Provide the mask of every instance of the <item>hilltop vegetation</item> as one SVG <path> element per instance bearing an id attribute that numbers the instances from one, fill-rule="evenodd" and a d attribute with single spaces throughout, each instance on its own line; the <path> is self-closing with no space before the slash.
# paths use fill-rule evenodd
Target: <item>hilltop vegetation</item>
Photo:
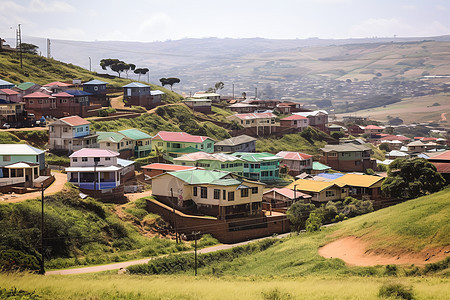
<path id="1" fill-rule="evenodd" d="M 55 81 L 71 81 L 74 79 L 81 79 L 83 82 L 95 79 L 105 81 L 109 83 L 108 87 L 112 87 L 119 88 L 133 81 L 125 78 L 120 78 L 110 75 L 105 77 L 70 63 L 66 63 L 36 55 L 23 53 L 23 67 L 21 70 L 18 54 L 9 52 L 0 52 L 0 78 L 18 85 L 23 82 L 33 82 L 42 85 Z M 181 96 L 165 88 L 150 83 L 151 88 L 163 91 L 166 95 L 165 101 L 170 102 L 177 102 L 182 100 Z"/>
<path id="2" fill-rule="evenodd" d="M 136 128 L 144 131 L 154 136 L 157 132 L 164 130 L 167 131 L 184 131 L 190 134 L 208 136 L 218 141 L 225 139 L 230 137 L 228 131 L 224 128 L 207 121 L 200 121 L 192 111 L 184 105 L 179 105 L 163 106 L 156 108 L 155 113 L 145 113 L 136 118 L 130 119 L 122 119 L 111 121 L 93 121 L 92 126 L 96 131 L 115 131 L 130 128 Z"/>
<path id="3" fill-rule="evenodd" d="M 31 130 L 29 131 L 0 131 L 0 144 L 7 144 L 26 143 L 41 149 L 45 149 L 48 142 L 48 130 Z"/>

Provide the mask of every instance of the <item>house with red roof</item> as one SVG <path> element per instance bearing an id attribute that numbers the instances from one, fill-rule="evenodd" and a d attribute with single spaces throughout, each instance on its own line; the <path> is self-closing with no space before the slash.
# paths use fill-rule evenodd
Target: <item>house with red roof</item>
<path id="1" fill-rule="evenodd" d="M 25 110 L 30 113 L 34 113 L 37 118 L 39 118 L 43 115 L 51 115 L 50 111 L 53 105 L 56 109 L 55 98 L 48 94 L 41 92 L 35 92 L 30 94 L 23 97 L 25 104 Z"/>
<path id="2" fill-rule="evenodd" d="M 276 115 L 270 112 L 266 112 L 262 113 L 249 113 L 235 114 L 231 116 L 230 116 L 226 118 L 232 121 L 235 121 L 240 125 L 245 128 L 258 127 L 270 126 L 274 126 L 275 124 Z"/>
<path id="3" fill-rule="evenodd" d="M 289 114 L 289 113 L 305 111 L 306 110 L 302 108 L 302 104 L 297 102 L 284 102 L 280 103 L 276 106 L 277 110 L 284 114 Z"/>
<path id="4" fill-rule="evenodd" d="M 306 117 L 298 115 L 292 115 L 287 117 L 280 120 L 280 127 L 293 128 L 294 128 L 299 131 L 301 131 L 309 126 L 309 119 Z"/>
<path id="5" fill-rule="evenodd" d="M 97 134 L 90 130 L 90 122 L 78 116 L 71 116 L 62 118 L 54 122 L 49 125 L 49 150 L 66 151 L 70 153 L 84 148 L 97 148 Z"/>
<path id="6" fill-rule="evenodd" d="M 5 100 L 11 102 L 20 102 L 19 95 L 19 93 L 18 92 L 11 89 L 0 89 L 0 100 Z"/>
<path id="7" fill-rule="evenodd" d="M 300 174 L 312 168 L 312 155 L 305 154 L 300 152 L 281 151 L 275 155 L 283 158 L 280 163 L 281 166 L 285 165 L 288 167 L 290 175 L 295 176 Z"/>
<path id="8" fill-rule="evenodd" d="M 73 84 L 56 81 L 57 82 L 51 82 L 44 85 L 42 86 L 51 90 L 53 94 L 54 93 L 58 93 L 66 90 L 73 86 Z"/>
<path id="9" fill-rule="evenodd" d="M 436 168 L 439 173 L 441 173 L 445 180 L 446 180 L 447 184 L 450 184 L 450 150 L 446 150 L 446 151 L 441 152 L 438 154 L 433 154 L 430 158 L 429 156 L 428 161 L 432 163 Z"/>
<path id="10" fill-rule="evenodd" d="M 84 148 L 75 152 L 69 156 L 70 160 L 70 167 L 66 168 L 68 182 L 78 186 L 82 192 L 100 199 L 118 199 L 123 198 L 124 192 L 123 181 L 123 177 L 130 177 L 124 173 L 124 169 L 131 170 L 135 170 L 129 166 L 135 162 L 118 159 L 119 153 L 108 149 L 90 148 Z"/>
<path id="11" fill-rule="evenodd" d="M 348 134 L 352 136 L 357 137 L 363 134 L 364 134 L 364 127 L 356 124 L 354 124 L 347 127 L 348 133 Z"/>
<path id="12" fill-rule="evenodd" d="M 181 156 L 183 154 L 201 151 L 209 153 L 214 153 L 214 145 L 215 141 L 207 136 L 199 136 L 193 135 L 183 132 L 177 132 L 159 131 L 152 139 L 151 143 L 153 151 L 160 151 L 166 154 L 167 158 L 170 159 Z"/>

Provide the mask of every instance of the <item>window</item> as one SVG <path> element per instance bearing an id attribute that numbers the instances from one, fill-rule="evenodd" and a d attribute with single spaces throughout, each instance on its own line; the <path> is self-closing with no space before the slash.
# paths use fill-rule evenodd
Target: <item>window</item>
<path id="1" fill-rule="evenodd" d="M 228 201 L 234 201 L 234 191 L 230 192 L 228 192 Z"/>
<path id="2" fill-rule="evenodd" d="M 326 191 L 326 197 L 331 197 L 335 196 L 335 192 L 333 191 Z"/>
<path id="3" fill-rule="evenodd" d="M 205 187 L 201 187 L 201 198 L 207 198 L 207 188 Z"/>
<path id="4" fill-rule="evenodd" d="M 163 146 L 163 142 L 158 142 L 158 146 L 162 147 Z"/>
<path id="5" fill-rule="evenodd" d="M 214 189 L 214 199 L 215 199 L 219 200 L 220 198 L 220 189 Z"/>
<path id="6" fill-rule="evenodd" d="M 109 157 L 105 157 L 105 161 L 110 161 L 112 159 Z"/>
<path id="7" fill-rule="evenodd" d="M 111 145 L 108 141 L 107 144 L 108 147 Z"/>
<path id="8" fill-rule="evenodd" d="M 99 162 L 100 161 L 100 157 L 94 157 L 94 162 Z"/>
<path id="9" fill-rule="evenodd" d="M 341 193 L 345 193 L 346 191 L 343 187 L 341 190 Z"/>
<path id="10" fill-rule="evenodd" d="M 225 164 L 221 164 L 221 169 L 225 169 L 225 167 L 226 169 Z"/>
<path id="11" fill-rule="evenodd" d="M 243 189 L 241 189 L 241 197 L 248 197 L 249 195 L 249 189 L 247 188 Z"/>
<path id="12" fill-rule="evenodd" d="M 252 189 L 252 194 L 257 194 L 258 192 L 258 187 L 254 187 L 250 188 Z"/>
<path id="13" fill-rule="evenodd" d="M 336 157 L 337 155 L 337 153 L 335 152 L 329 152 L 328 155 L 330 157 Z"/>
<path id="14" fill-rule="evenodd" d="M 29 104 L 33 104 L 33 100 L 29 100 Z"/>
<path id="15" fill-rule="evenodd" d="M 226 190 L 222 190 L 222 194 L 223 200 L 226 200 Z"/>
<path id="16" fill-rule="evenodd" d="M 89 131 L 89 126 L 86 126 L 85 129 L 85 131 Z"/>
<path id="17" fill-rule="evenodd" d="M 181 148 L 181 144 L 179 143 L 172 143 L 172 148 L 176 148 L 179 149 Z M 169 148 L 169 143 L 168 146 Z"/>
<path id="18" fill-rule="evenodd" d="M 63 132 L 68 132 L 68 128 L 67 127 L 63 127 Z"/>
<path id="19" fill-rule="evenodd" d="M 193 187 L 193 196 L 197 196 L 198 195 L 197 188 L 198 187 Z"/>
<path id="20" fill-rule="evenodd" d="M 3 161 L 11 161 L 11 156 L 9 155 L 4 155 L 3 157 Z"/>
<path id="21" fill-rule="evenodd" d="M 73 158 L 72 160 L 73 162 L 77 162 L 77 158 Z"/>
<path id="22" fill-rule="evenodd" d="M 88 160 L 88 158 L 86 157 L 82 157 L 82 162 L 87 162 Z"/>

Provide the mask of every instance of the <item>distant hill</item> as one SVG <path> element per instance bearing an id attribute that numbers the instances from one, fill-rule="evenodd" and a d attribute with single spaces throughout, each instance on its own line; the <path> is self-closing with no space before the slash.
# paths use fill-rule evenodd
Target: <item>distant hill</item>
<path id="1" fill-rule="evenodd" d="M 302 88 L 297 85 L 290 85 L 292 79 L 307 76 L 319 76 L 342 80 L 351 79 L 364 80 L 373 78 L 377 73 L 381 73 L 383 79 L 396 79 L 400 80 L 421 78 L 423 71 L 432 75 L 448 73 L 450 67 L 450 57 L 448 52 L 450 41 L 450 36 L 414 38 L 378 38 L 356 39 L 303 39 L 279 40 L 258 38 L 232 39 L 207 38 L 199 39 L 185 39 L 152 43 L 108 41 L 85 42 L 61 40 L 52 40 L 52 56 L 56 59 L 89 68 L 89 57 L 94 71 L 101 71 L 99 63 L 102 58 L 116 58 L 150 69 L 150 82 L 158 84 L 159 78 L 175 76 L 180 78 L 181 82 L 175 89 L 188 93 L 203 90 L 213 86 L 216 81 L 222 81 L 226 84 L 221 94 L 231 94 L 234 83 L 236 94 L 253 92 L 256 86 L 261 92 L 269 83 L 278 94 L 289 88 Z M 42 52 L 46 52 L 46 39 L 26 37 L 25 41 L 39 45 Z"/>

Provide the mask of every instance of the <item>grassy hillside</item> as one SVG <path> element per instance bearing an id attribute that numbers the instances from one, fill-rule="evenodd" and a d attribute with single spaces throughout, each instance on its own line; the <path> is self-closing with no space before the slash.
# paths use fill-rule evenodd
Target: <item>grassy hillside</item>
<path id="1" fill-rule="evenodd" d="M 208 136 L 218 141 L 222 140 L 230 136 L 227 130 L 208 121 L 204 122 L 199 120 L 193 112 L 183 104 L 174 105 L 158 107 L 155 112 L 150 114 L 148 113 L 143 114 L 139 117 L 131 119 L 121 119 L 113 121 L 94 121 L 91 126 L 98 131 L 115 131 L 130 128 L 137 128 L 153 135 L 162 130 L 171 131 L 184 131 L 191 134 Z"/>
<path id="2" fill-rule="evenodd" d="M 55 81 L 70 81 L 74 79 L 80 79 L 86 81 L 96 79 L 108 82 L 110 87 L 121 87 L 133 81 L 132 80 L 117 77 L 111 78 L 105 78 L 100 76 L 96 73 L 87 70 L 75 65 L 61 62 L 53 59 L 48 59 L 42 56 L 27 54 L 23 54 L 23 67 L 21 70 L 18 53 L 0 52 L 0 78 L 15 84 L 19 84 L 22 82 L 33 82 L 42 85 Z M 167 102 L 176 102 L 182 100 L 181 96 L 165 88 L 151 84 L 152 89 L 157 89 L 166 93 L 167 97 Z"/>
<path id="3" fill-rule="evenodd" d="M 0 144 L 7 144 L 26 143 L 41 149 L 45 149 L 48 143 L 48 130 L 38 130 L 22 131 L 19 130 L 15 131 L 4 131 L 0 132 Z"/>

